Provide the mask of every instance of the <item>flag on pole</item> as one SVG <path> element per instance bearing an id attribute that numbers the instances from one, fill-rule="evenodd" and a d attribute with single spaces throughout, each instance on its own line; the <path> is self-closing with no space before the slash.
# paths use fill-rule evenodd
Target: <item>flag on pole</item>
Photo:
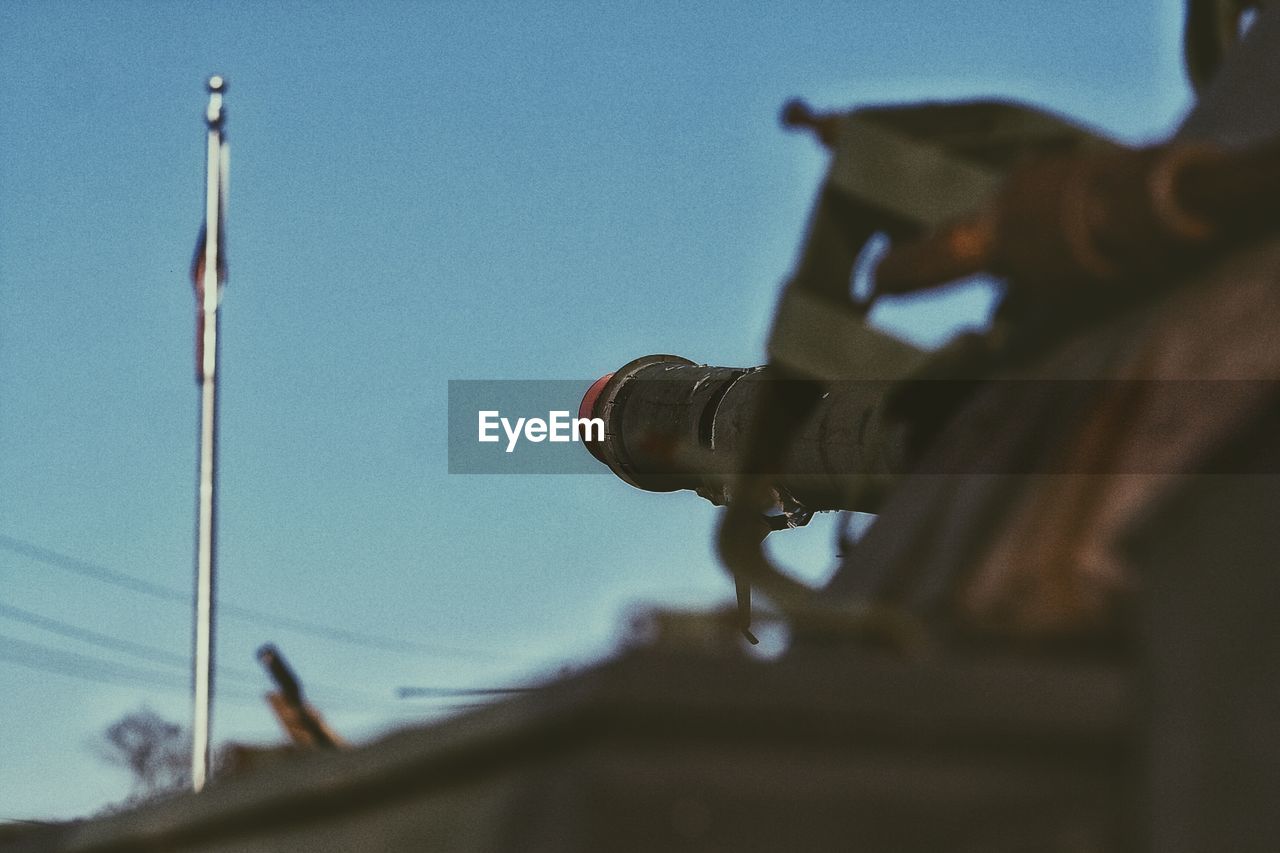
<path id="1" fill-rule="evenodd" d="M 206 236 L 207 230 L 203 224 L 200 229 L 196 247 L 192 262 L 191 275 L 193 284 L 198 301 L 203 302 L 203 284 L 206 250 Z M 219 230 L 219 244 L 217 248 L 218 268 L 218 281 L 220 285 L 225 283 L 226 277 L 225 245 L 224 230 L 220 225 Z"/>
<path id="2" fill-rule="evenodd" d="M 204 275 L 206 259 L 206 249 L 207 229 L 203 224 L 200 229 L 191 266 L 191 277 L 196 299 L 195 366 L 196 381 L 201 382 L 204 346 L 205 306 L 204 297 Z M 227 274 L 225 255 L 225 232 L 220 222 L 217 231 L 219 236 L 217 250 L 217 280 L 220 288 L 225 282 Z"/>

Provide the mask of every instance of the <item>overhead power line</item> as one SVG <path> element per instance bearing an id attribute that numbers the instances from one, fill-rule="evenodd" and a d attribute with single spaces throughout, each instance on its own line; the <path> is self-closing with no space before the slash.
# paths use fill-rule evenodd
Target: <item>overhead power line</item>
<path id="1" fill-rule="evenodd" d="M 0 617 L 23 623 L 54 634 L 171 666 L 186 668 L 190 661 L 183 655 L 152 646 L 118 638 L 103 634 L 6 604 L 0 604 Z"/>
<path id="2" fill-rule="evenodd" d="M 189 692 L 189 682 L 174 673 L 126 664 L 94 656 L 52 648 L 0 633 L 0 661 L 28 669 L 56 674 L 80 680 L 117 686 L 144 687 L 169 691 Z M 231 687 L 219 691 L 219 699 L 229 699 L 239 704 L 259 705 L 262 701 L 262 695 L 248 688 Z M 369 706 L 377 700 L 362 696 L 354 703 L 349 700 L 341 703 L 341 710 L 358 711 L 374 710 Z M 325 705 L 330 707 L 335 703 L 325 700 Z"/>
<path id="3" fill-rule="evenodd" d="M 184 655 L 154 646 L 120 638 L 98 632 L 10 605 L 0 604 L 0 617 L 23 623 L 53 634 L 180 669 L 189 671 L 190 659 Z M 219 665 L 218 675 L 258 685 L 263 683 L 262 675 L 249 670 Z"/>
<path id="4" fill-rule="evenodd" d="M 186 656 L 157 647 L 108 635 L 10 605 L 0 604 L 0 617 L 25 624 L 50 633 L 169 666 L 189 672 L 190 660 Z M 378 697 L 345 687 L 317 682 L 309 682 L 313 692 L 355 703 L 371 703 L 385 700 L 390 697 Z M 268 685 L 262 672 L 219 665 L 217 671 L 219 678 L 230 678 L 248 686 L 260 688 Z"/>
<path id="5" fill-rule="evenodd" d="M 187 690 L 186 683 L 172 673 L 120 663 L 97 657 L 52 648 L 5 635 L 0 635 L 0 660 L 23 667 L 106 684 L 150 687 L 168 690 Z M 241 694 L 236 698 L 245 698 L 245 694 Z"/>
<path id="6" fill-rule="evenodd" d="M 478 651 L 381 636 L 338 628 L 266 611 L 223 602 L 218 602 L 218 613 L 245 621 L 273 626 L 332 641 L 407 654 L 420 654 L 488 661 L 501 660 L 500 656 Z M 190 603 L 190 593 L 135 577 L 111 568 L 83 560 L 13 537 L 0 534 L 0 548 L 62 570 L 158 599 L 185 605 Z"/>
<path id="7" fill-rule="evenodd" d="M 109 568 L 94 564 L 15 538 L 0 534 L 0 548 L 76 574 L 156 598 L 186 604 L 191 597 L 187 593 L 127 575 Z"/>
<path id="8" fill-rule="evenodd" d="M 529 693 L 544 689 L 539 687 L 462 688 L 417 686 L 406 686 L 397 689 L 397 695 L 402 699 L 436 699 L 470 697 L 482 697 Z"/>

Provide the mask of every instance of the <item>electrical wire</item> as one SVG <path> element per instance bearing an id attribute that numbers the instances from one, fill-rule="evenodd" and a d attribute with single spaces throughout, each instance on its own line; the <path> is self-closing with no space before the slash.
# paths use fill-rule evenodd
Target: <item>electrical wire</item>
<path id="1" fill-rule="evenodd" d="M 190 660 L 182 655 L 152 646 L 107 635 L 10 605 L 0 604 L 0 617 L 25 624 L 52 634 L 91 644 L 99 648 L 112 650 L 187 671 L 190 667 Z M 345 687 L 317 682 L 307 682 L 307 695 L 320 694 L 325 697 L 325 706 L 331 705 L 330 699 L 335 698 L 345 702 L 349 708 L 355 706 L 364 707 L 388 699 Z M 230 678 L 252 688 L 264 686 L 265 678 L 262 673 L 218 664 L 217 671 L 220 680 Z"/>
<path id="2" fill-rule="evenodd" d="M 421 654 L 492 662 L 505 659 L 490 653 L 387 637 L 342 629 L 244 606 L 220 602 L 217 606 L 218 613 L 246 621 L 270 625 L 327 640 L 406 654 Z M 108 567 L 86 561 L 13 537 L 0 533 L 0 548 L 62 570 L 158 599 L 186 605 L 190 603 L 190 594 L 173 588 L 135 577 Z"/>
<path id="3" fill-rule="evenodd" d="M 28 669 L 46 672 L 81 680 L 116 686 L 145 687 L 170 691 L 189 692 L 189 683 L 173 673 L 135 666 L 88 655 L 53 648 L 0 633 L 0 661 Z M 234 704 L 260 706 L 264 696 L 252 690 L 233 686 L 221 688 L 218 692 L 218 701 L 231 700 Z M 358 703 L 336 703 L 336 710 L 354 712 L 370 712 L 369 699 L 361 696 Z M 335 703 L 326 701 L 326 708 L 335 709 Z"/>
<path id="4" fill-rule="evenodd" d="M 463 688 L 416 686 L 409 686 L 397 688 L 397 696 L 402 699 L 449 699 L 461 697 L 483 697 L 536 692 L 544 688 L 536 687 Z"/>
<path id="5" fill-rule="evenodd" d="M 159 663 L 184 668 L 189 667 L 191 661 L 182 655 L 149 645 L 113 637 L 16 607 L 0 603 L 0 617 L 23 623 L 50 633 Z M 236 677 L 236 673 L 229 672 L 225 674 Z"/>
<path id="6" fill-rule="evenodd" d="M 0 533 L 0 548 L 78 575 L 162 600 L 188 605 L 187 593 Z M 441 647 L 347 631 L 253 609 L 222 604 L 219 612 L 249 621 L 266 622 L 322 638 L 391 651 L 428 653 L 494 660 L 498 658 L 485 653 Z M 108 635 L 10 605 L 0 604 L 0 616 L 58 635 L 172 667 L 187 669 L 190 663 L 185 656 L 149 645 Z M 29 649 L 43 649 L 39 654 L 54 655 L 44 665 L 0 653 L 0 659 L 14 664 L 102 682 L 121 683 L 111 669 L 93 669 L 100 664 L 94 659 L 61 652 L 29 644 Z M 396 692 L 400 699 L 441 700 L 527 692 L 537 688 L 402 688 Z M 326 707 L 332 708 L 337 697 L 345 710 L 366 710 L 382 699 L 340 686 L 307 681 L 307 695 L 321 694 Z M 248 684 L 261 684 L 261 676 L 246 670 L 218 665 L 218 675 Z M 175 687 L 170 681 L 158 686 L 154 679 L 166 675 L 153 670 L 142 670 L 122 664 L 114 665 L 134 672 L 124 674 L 125 679 L 146 672 L 142 679 L 149 686 Z M 249 695 L 240 690 L 241 699 Z"/>
<path id="7" fill-rule="evenodd" d="M 172 673 L 130 665 L 82 654 L 52 648 L 6 635 L 0 634 L 0 661 L 27 668 L 110 685 L 140 686 L 169 690 L 187 691 L 189 687 L 180 679 L 176 679 Z M 256 697 L 246 691 L 230 690 L 227 695 L 234 699 L 257 701 Z"/>
<path id="8" fill-rule="evenodd" d="M 0 617 L 25 624 L 55 635 L 84 642 L 96 646 L 184 670 L 190 669 L 190 660 L 183 655 L 153 646 L 108 635 L 10 605 L 0 604 Z M 220 678 L 229 678 L 258 687 L 264 682 L 261 673 L 219 664 L 217 671 Z"/>

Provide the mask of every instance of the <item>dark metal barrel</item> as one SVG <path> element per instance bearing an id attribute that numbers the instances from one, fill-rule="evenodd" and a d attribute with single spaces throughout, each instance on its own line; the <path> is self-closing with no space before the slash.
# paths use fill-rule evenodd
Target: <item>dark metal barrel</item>
<path id="1" fill-rule="evenodd" d="M 603 420 L 604 440 L 587 443 L 591 452 L 625 482 L 648 491 L 694 490 L 716 503 L 726 502 L 728 485 L 739 470 L 741 452 L 766 382 L 798 381 L 773 378 L 764 367 L 736 368 L 699 365 L 675 355 L 653 355 L 639 358 L 593 384 L 582 401 L 579 415 Z M 764 472 L 775 477 L 775 484 L 808 509 L 848 509 L 871 511 L 880 486 L 900 467 L 902 437 L 883 420 L 882 403 L 891 383 L 884 380 L 833 383 L 792 443 L 778 471 Z"/>

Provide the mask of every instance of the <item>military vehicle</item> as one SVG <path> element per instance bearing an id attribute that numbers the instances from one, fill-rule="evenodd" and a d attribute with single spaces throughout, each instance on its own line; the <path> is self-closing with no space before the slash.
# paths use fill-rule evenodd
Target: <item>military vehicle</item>
<path id="1" fill-rule="evenodd" d="M 1280 791 L 1280 635 L 1271 606 L 1280 599 L 1280 468 L 1280 241 L 1280 111 L 1268 96 L 1280 83 L 1280 7 L 1223 0 L 1191 0 L 1185 54 L 1200 100 L 1173 139 L 1135 150 L 1029 106 L 996 101 L 889 106 L 820 115 L 796 102 L 783 121 L 813 131 L 832 152 L 795 273 L 782 291 L 765 367 L 719 369 L 665 354 L 636 359 L 589 388 L 580 411 L 607 424 L 591 452 L 632 487 L 693 490 L 726 508 L 715 537 L 738 594 L 737 612 L 649 614 L 633 648 L 610 662 L 436 727 L 399 734 L 355 752 L 318 754 L 116 817 L 29 833 L 16 850 L 445 850 L 1268 851 L 1280 848 L 1274 792 Z M 877 296 L 937 286 L 980 271 L 1003 277 L 1008 290 L 991 329 L 927 354 L 868 326 L 867 311 Z M 772 563 L 764 538 L 833 508 L 877 513 L 825 589 L 809 589 Z M 754 619 L 784 622 L 791 644 L 775 661 L 742 655 Z M 890 241 L 867 295 L 850 294 L 851 273 L 876 234 Z M 771 607 L 752 615 L 753 588 Z"/>

